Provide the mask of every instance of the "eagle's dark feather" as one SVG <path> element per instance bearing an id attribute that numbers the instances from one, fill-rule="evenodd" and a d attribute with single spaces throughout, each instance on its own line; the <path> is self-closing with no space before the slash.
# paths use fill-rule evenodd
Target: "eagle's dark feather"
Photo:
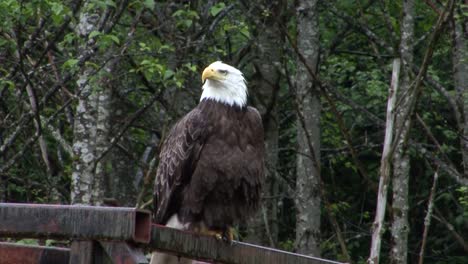
<path id="1" fill-rule="evenodd" d="M 259 204 L 261 188 L 264 175 L 264 151 L 263 130 L 261 117 L 256 108 L 231 106 L 211 100 L 203 99 L 198 106 L 176 123 L 168 135 L 162 148 L 156 178 L 154 194 L 155 218 L 156 223 L 165 224 L 172 215 L 176 214 L 183 223 L 203 222 L 207 227 L 221 229 L 230 226 L 252 214 Z"/>

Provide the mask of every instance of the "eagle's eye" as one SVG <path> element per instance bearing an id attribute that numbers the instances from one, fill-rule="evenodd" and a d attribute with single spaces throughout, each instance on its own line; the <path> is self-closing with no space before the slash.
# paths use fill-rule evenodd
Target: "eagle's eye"
<path id="1" fill-rule="evenodd" d="M 219 69 L 218 72 L 225 75 L 229 72 L 226 70 Z"/>

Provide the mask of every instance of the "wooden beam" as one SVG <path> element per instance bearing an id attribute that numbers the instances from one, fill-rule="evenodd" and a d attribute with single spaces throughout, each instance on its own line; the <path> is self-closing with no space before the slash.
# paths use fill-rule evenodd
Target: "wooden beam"
<path id="1" fill-rule="evenodd" d="M 280 264 L 342 264 L 342 263 L 314 257 L 302 255 L 266 247 L 235 241 L 230 245 L 211 236 L 206 236 L 184 231 L 174 229 L 158 225 L 152 225 L 151 241 L 148 245 L 149 249 L 167 253 L 177 256 L 204 261 L 209 261 L 217 263 L 236 264 L 267 264 L 271 263 Z"/>
<path id="2" fill-rule="evenodd" d="M 5 203 L 0 203 L 0 237 L 19 237 L 42 238 L 93 240 L 108 240 L 131 241 L 143 243 L 147 243 L 150 239 L 151 217 L 149 211 L 139 210 L 132 208 L 65 205 L 23 204 Z"/>

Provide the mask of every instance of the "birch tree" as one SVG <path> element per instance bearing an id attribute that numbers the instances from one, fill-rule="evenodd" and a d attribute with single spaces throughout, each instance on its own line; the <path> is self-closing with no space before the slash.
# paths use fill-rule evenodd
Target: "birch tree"
<path id="1" fill-rule="evenodd" d="M 103 85 L 100 79 L 95 76 L 95 67 L 85 66 L 82 70 L 78 77 L 77 84 L 79 93 L 78 102 L 76 109 L 73 130 L 73 151 L 74 157 L 72 176 L 71 202 L 75 204 L 102 204 L 104 196 L 104 172 L 102 161 L 96 160 L 108 144 L 111 98 L 109 89 Z M 98 32 L 101 30 L 100 25 L 101 17 L 98 12 L 90 9 L 89 2 L 84 5 L 84 10 L 80 17 L 76 33 L 87 41 L 82 45 L 80 53 L 83 54 L 95 51 L 93 45 L 96 40 L 91 35 L 92 32 Z"/>
<path id="2" fill-rule="evenodd" d="M 296 240 L 295 242 L 297 251 L 301 253 L 316 256 L 320 256 L 320 228 L 321 206 L 320 175 L 320 118 L 321 106 L 318 89 L 304 64 L 300 61 L 297 62 L 296 84 L 297 126 L 297 136 L 296 195 L 295 202 L 297 211 L 296 228 Z M 297 25 L 297 47 L 301 51 L 310 68 L 316 72 L 319 56 L 319 33 L 317 1 L 302 0 L 298 2 L 296 9 Z M 311 145 L 314 149 L 309 149 Z"/>

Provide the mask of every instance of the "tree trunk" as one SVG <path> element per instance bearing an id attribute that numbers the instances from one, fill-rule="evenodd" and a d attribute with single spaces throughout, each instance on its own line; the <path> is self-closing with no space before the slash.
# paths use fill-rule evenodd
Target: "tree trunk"
<path id="1" fill-rule="evenodd" d="M 297 176 L 296 181 L 296 197 L 295 202 L 297 211 L 296 218 L 296 239 L 295 243 L 297 252 L 304 254 L 316 256 L 320 256 L 320 219 L 321 215 L 320 168 L 320 117 L 321 107 L 318 88 L 315 85 L 305 65 L 300 60 L 297 64 L 296 84 L 297 120 L 297 151 L 298 149 L 296 169 Z M 297 21 L 297 46 L 302 52 L 310 68 L 316 72 L 319 56 L 319 35 L 317 1 L 300 0 L 296 9 Z M 314 148 L 310 149 L 309 143 Z"/>
<path id="2" fill-rule="evenodd" d="M 280 73 L 279 68 L 281 64 L 282 42 L 278 43 L 278 36 L 281 35 L 276 21 L 282 9 L 277 1 L 265 4 L 269 8 L 263 11 L 268 12 L 268 16 L 262 15 L 255 16 L 255 19 L 261 18 L 255 22 L 258 26 L 256 51 L 258 59 L 253 62 L 257 71 L 250 85 L 250 90 L 253 94 L 254 105 L 258 108 L 262 116 L 264 125 L 265 135 L 265 148 L 266 178 L 263 190 L 263 197 L 271 197 L 268 199 L 264 199 L 262 203 L 264 207 L 256 215 L 251 229 L 249 232 L 248 240 L 253 243 L 268 244 L 273 247 L 277 243 L 278 231 L 278 195 L 279 185 L 277 172 L 278 152 L 278 131 L 279 127 L 278 120 L 277 97 L 279 90 Z"/>
<path id="3" fill-rule="evenodd" d="M 261 203 L 265 206 L 268 219 L 264 219 L 261 209 L 254 219 L 257 231 L 251 233 L 252 242 L 269 243 L 271 247 L 276 242 L 277 234 L 277 220 L 276 222 L 277 203 L 276 192 L 278 183 L 277 178 L 278 146 L 278 115 L 275 101 L 276 99 L 276 85 L 279 85 L 279 73 L 272 61 L 278 60 L 277 54 L 279 50 L 272 47 L 265 47 L 264 43 L 271 42 L 271 36 L 279 33 L 273 29 L 265 29 L 264 34 L 259 37 L 259 45 L 265 49 L 257 65 L 262 77 L 254 82 L 256 85 L 256 97 L 263 99 L 257 101 L 256 106 L 259 110 L 264 120 L 265 140 L 265 154 L 266 178 L 263 190 L 263 197 L 274 197 Z"/>
<path id="4" fill-rule="evenodd" d="M 102 160 L 98 162 L 97 159 L 108 144 L 110 107 L 110 100 L 111 98 L 109 90 L 101 85 L 100 81 L 96 78 L 93 68 L 85 66 L 80 75 L 77 84 L 79 91 L 79 97 L 75 115 L 73 135 L 73 149 L 74 159 L 73 163 L 71 200 L 72 204 L 102 204 L 104 196 L 104 176 L 105 172 Z M 97 26 L 100 15 L 89 13 L 81 14 L 78 26 L 78 34 L 86 39 L 92 31 L 98 30 Z M 87 52 L 88 48 L 86 44 L 81 51 L 82 53 Z"/>
<path id="5" fill-rule="evenodd" d="M 96 93 L 97 100 L 96 135 L 95 141 L 96 147 L 96 158 L 99 158 L 101 154 L 109 147 L 110 143 L 111 114 L 112 104 L 112 90 L 107 77 L 103 77 L 97 84 L 96 88 L 100 88 Z M 109 155 L 102 158 L 103 159 L 92 161 L 95 165 L 95 177 L 93 189 L 93 195 L 94 201 L 99 203 L 103 201 L 104 197 L 107 197 L 107 189 L 105 184 L 106 178 L 113 176 L 113 172 L 109 174 L 105 171 L 107 166 L 110 162 L 107 157 L 112 157 Z M 110 76 L 113 71 L 113 67 L 109 66 L 104 69 L 106 75 Z"/>
<path id="6" fill-rule="evenodd" d="M 392 180 L 393 192 L 393 198 L 392 202 L 393 206 L 393 220 L 391 228 L 392 242 L 391 257 L 392 263 L 407 263 L 409 225 L 408 218 L 408 212 L 409 208 L 408 199 L 408 191 L 410 167 L 410 159 L 407 150 L 407 144 L 406 139 L 410 129 L 411 119 L 405 117 L 405 113 L 408 113 L 410 105 L 408 97 L 411 82 L 409 74 L 413 63 L 413 49 L 412 47 L 414 39 L 414 0 L 403 0 L 403 16 L 401 26 L 401 33 L 400 54 L 403 65 L 403 68 L 400 85 L 399 100 L 400 104 L 396 110 L 396 118 L 395 127 L 396 131 L 401 131 L 399 138 L 395 138 L 397 142 L 393 160 L 393 176 Z"/>
<path id="7" fill-rule="evenodd" d="M 455 90 L 456 88 L 458 103 L 459 107 L 463 113 L 464 119 L 463 127 L 459 129 L 463 130 L 463 137 L 461 138 L 464 172 L 464 178 L 468 180 L 468 106 L 468 34 L 468 22 L 463 20 L 462 7 L 458 4 L 457 13 L 459 18 L 454 18 L 452 25 L 453 32 L 452 36 L 453 40 L 453 49 L 452 56 Z M 458 2 L 468 5 L 468 0 Z"/>

